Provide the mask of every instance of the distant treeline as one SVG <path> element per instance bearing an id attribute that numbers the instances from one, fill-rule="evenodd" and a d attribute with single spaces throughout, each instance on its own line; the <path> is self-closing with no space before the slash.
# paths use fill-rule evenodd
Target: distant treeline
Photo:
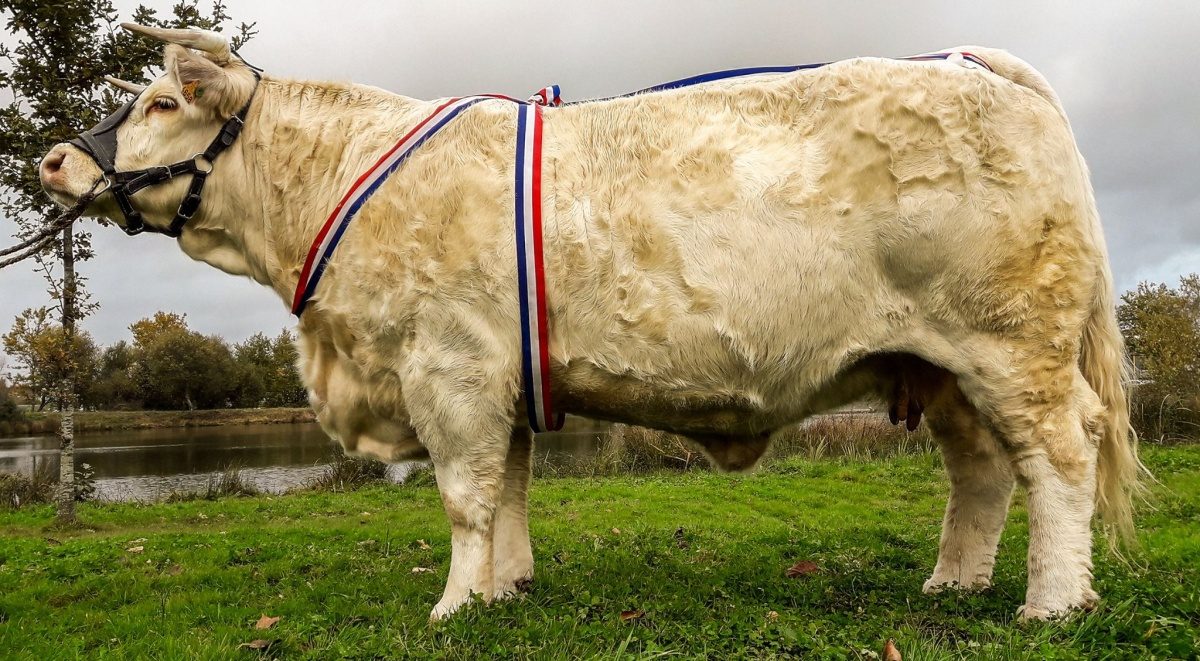
<path id="1" fill-rule="evenodd" d="M 19 415 L 11 400 L 23 400 L 37 410 L 60 407 L 61 385 L 72 361 L 76 369 L 74 393 L 83 409 L 139 409 L 168 410 L 305 406 L 308 400 L 296 367 L 297 350 L 293 336 L 285 330 L 272 339 L 260 333 L 232 346 L 220 336 L 201 334 L 188 328 L 184 315 L 161 312 L 130 325 L 131 338 L 102 348 L 85 332 L 78 332 L 70 344 L 46 308 L 24 310 L 3 339 L 4 349 L 14 364 L 8 375 L 11 385 L 0 382 L 0 417 Z"/>

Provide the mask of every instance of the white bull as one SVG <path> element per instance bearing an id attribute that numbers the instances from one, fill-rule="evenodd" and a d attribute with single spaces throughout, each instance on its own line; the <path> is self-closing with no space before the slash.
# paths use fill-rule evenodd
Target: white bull
<path id="1" fill-rule="evenodd" d="M 1023 616 L 1044 618 L 1093 604 L 1090 524 L 1096 503 L 1112 525 L 1128 533 L 1139 468 L 1123 390 L 1124 349 L 1114 318 L 1112 278 L 1086 168 L 1056 96 L 1035 70 L 1003 51 L 972 47 L 997 73 L 951 65 L 860 58 L 802 73 L 763 76 L 545 111 L 545 246 L 555 407 L 568 412 L 678 432 L 695 438 L 724 468 L 749 469 L 775 432 L 812 414 L 869 395 L 926 408 L 952 481 L 938 560 L 925 589 L 987 587 L 1014 481 L 1029 490 L 1029 577 Z M 513 223 L 515 106 L 499 100 L 476 105 L 420 149 L 382 187 L 353 222 L 299 324 L 303 377 L 322 425 L 350 451 L 393 460 L 429 454 L 453 530 L 449 580 L 432 616 L 445 616 L 479 593 L 488 601 L 521 589 L 534 573 L 526 519 L 531 443 L 523 412 Z M 306 252 L 320 224 L 356 177 L 436 105 L 366 86 L 266 78 L 258 85 L 241 140 L 216 161 L 201 209 L 178 240 L 183 252 L 231 274 L 250 276 L 290 302 Z M 119 132 L 118 167 L 132 169 L 181 160 L 201 150 L 256 89 L 253 74 L 214 33 L 142 30 L 167 41 L 164 75 L 147 88 Z M 42 184 L 59 202 L 69 205 L 90 187 L 99 171 L 84 152 L 62 143 L 42 161 Z M 188 184 L 175 180 L 133 198 L 151 226 L 168 224 Z M 88 213 L 121 219 L 107 194 Z"/>

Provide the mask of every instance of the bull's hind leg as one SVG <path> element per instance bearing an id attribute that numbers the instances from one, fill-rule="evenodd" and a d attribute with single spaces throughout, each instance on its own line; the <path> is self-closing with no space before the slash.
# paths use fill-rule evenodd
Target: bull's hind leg
<path id="1" fill-rule="evenodd" d="M 1030 530 L 1026 603 L 1018 612 L 1025 618 L 1045 619 L 1077 608 L 1090 609 L 1099 598 L 1091 587 L 1092 551 L 1091 523 L 1095 503 L 1098 444 L 1103 430 L 1104 410 L 1099 399 L 1076 369 L 1070 394 L 1035 427 L 1035 443 L 1017 449 L 1014 463 L 1019 480 L 1027 490 Z"/>
<path id="2" fill-rule="evenodd" d="M 996 379 L 989 384 L 976 380 L 973 385 L 979 387 L 972 398 L 981 410 L 987 410 L 991 426 L 1002 435 L 1017 479 L 1027 491 L 1030 535 L 1028 554 L 1028 580 L 1026 602 L 1018 611 L 1022 617 L 1041 619 L 1062 615 L 1078 608 L 1089 608 L 1098 598 L 1091 586 L 1091 523 L 1095 499 L 1098 442 L 1103 430 L 1104 408 L 1073 362 L 1065 368 L 1036 370 L 1036 364 L 1016 372 L 1025 378 Z M 964 379 L 964 391 L 971 396 Z"/>
<path id="3" fill-rule="evenodd" d="M 937 562 L 932 575 L 922 587 L 926 593 L 937 592 L 945 588 L 980 589 L 990 586 L 998 542 L 1004 525 L 1014 482 L 1006 452 L 982 423 L 976 411 L 951 381 L 930 410 L 928 422 L 939 444 L 951 484 L 949 501 L 945 512 Z"/>
<path id="4" fill-rule="evenodd" d="M 530 430 L 525 425 L 513 429 L 506 457 L 501 500 L 495 521 L 494 554 L 494 588 L 497 597 L 504 597 L 527 589 L 533 578 L 534 563 L 529 536 L 527 516 L 527 497 L 531 474 L 532 440 Z"/>

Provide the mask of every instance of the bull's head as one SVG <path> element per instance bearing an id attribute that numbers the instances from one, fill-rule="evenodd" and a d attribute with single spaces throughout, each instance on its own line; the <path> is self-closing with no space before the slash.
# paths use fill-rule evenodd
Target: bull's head
<path id="1" fill-rule="evenodd" d="M 181 30 L 153 28 L 123 23 L 125 29 L 165 41 L 164 75 L 146 87 L 109 78 L 109 82 L 121 89 L 138 95 L 133 101 L 89 132 L 92 137 L 55 145 L 39 164 L 42 187 L 58 204 L 70 206 L 96 186 L 114 185 L 112 172 L 125 173 L 193 160 L 198 170 L 209 171 L 217 165 L 197 156 L 205 152 L 225 125 L 251 100 L 257 79 L 253 70 L 231 52 L 229 41 L 217 33 L 195 29 Z M 175 176 L 133 192 L 127 199 L 148 228 L 164 231 L 169 228 L 188 192 L 191 177 Z M 122 210 L 119 199 L 111 191 L 101 195 L 85 210 L 87 215 L 105 217 L 126 228 L 131 209 Z"/>

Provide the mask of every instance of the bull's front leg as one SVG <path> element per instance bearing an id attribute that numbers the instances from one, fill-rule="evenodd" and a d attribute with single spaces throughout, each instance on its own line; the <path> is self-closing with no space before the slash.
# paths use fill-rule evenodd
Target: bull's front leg
<path id="1" fill-rule="evenodd" d="M 494 586 L 497 599 L 527 590 L 533 579 L 534 564 L 529 536 L 527 516 L 527 496 L 531 475 L 532 437 L 530 429 L 524 425 L 513 428 L 506 458 L 501 500 L 495 521 L 494 548 Z"/>
<path id="2" fill-rule="evenodd" d="M 446 514 L 450 519 L 450 572 L 441 598 L 430 615 L 431 619 L 443 619 L 479 595 L 486 603 L 496 597 L 496 543 L 497 515 L 504 496 L 505 458 L 509 450 L 509 439 L 515 416 L 510 387 L 503 382 L 504 363 L 475 353 L 485 344 L 464 342 L 453 347 L 444 344 L 418 351 L 403 383 L 404 396 L 418 436 L 430 454 Z"/>

